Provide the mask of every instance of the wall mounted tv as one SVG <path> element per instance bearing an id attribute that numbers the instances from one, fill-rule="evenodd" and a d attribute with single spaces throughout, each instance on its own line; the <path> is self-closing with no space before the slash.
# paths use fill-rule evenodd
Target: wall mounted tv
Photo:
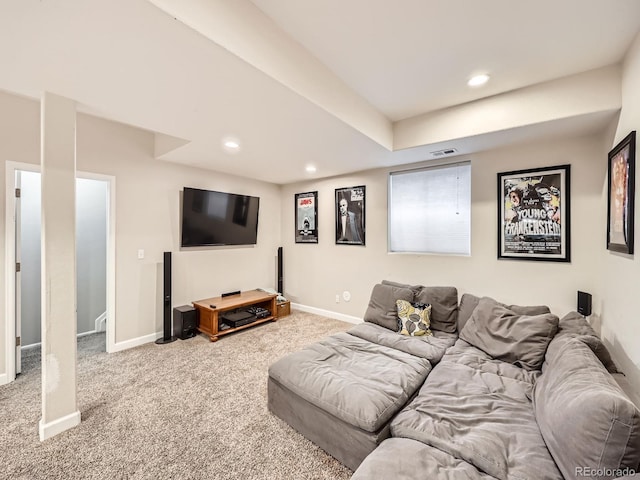
<path id="1" fill-rule="evenodd" d="M 234 245 L 255 245 L 257 240 L 259 197 L 249 196 L 184 187 L 182 206 L 181 239 L 181 247 Z"/>

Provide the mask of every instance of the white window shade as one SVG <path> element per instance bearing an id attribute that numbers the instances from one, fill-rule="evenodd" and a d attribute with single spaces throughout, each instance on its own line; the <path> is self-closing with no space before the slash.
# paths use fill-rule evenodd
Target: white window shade
<path id="1" fill-rule="evenodd" d="M 469 162 L 464 162 L 420 169 L 391 173 L 389 180 L 389 252 L 405 252 L 470 255 L 471 166 Z"/>

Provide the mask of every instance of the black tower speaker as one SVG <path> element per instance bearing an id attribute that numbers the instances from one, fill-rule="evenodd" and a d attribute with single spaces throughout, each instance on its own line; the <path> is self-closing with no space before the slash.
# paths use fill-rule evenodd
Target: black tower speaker
<path id="1" fill-rule="evenodd" d="M 577 294 L 577 312 L 586 317 L 587 316 L 591 315 L 592 311 L 592 298 L 591 294 L 584 292 L 578 291 Z"/>
<path id="2" fill-rule="evenodd" d="M 280 294 L 284 296 L 283 270 L 283 247 L 278 247 L 277 272 L 277 290 Z"/>
<path id="3" fill-rule="evenodd" d="M 176 337 L 172 336 L 171 325 L 171 252 L 164 252 L 163 265 L 163 324 L 163 337 L 155 341 L 158 344 L 163 344 L 172 342 L 176 340 Z"/>
<path id="4" fill-rule="evenodd" d="M 183 340 L 193 337 L 197 334 L 198 318 L 198 312 L 194 307 L 187 305 L 173 308 L 173 335 Z"/>

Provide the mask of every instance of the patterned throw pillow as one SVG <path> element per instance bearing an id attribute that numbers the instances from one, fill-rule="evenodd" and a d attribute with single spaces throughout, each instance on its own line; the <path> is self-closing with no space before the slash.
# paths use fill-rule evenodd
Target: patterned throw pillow
<path id="1" fill-rule="evenodd" d="M 397 300 L 396 304 L 399 321 L 400 334 L 410 336 L 432 336 L 433 334 L 429 328 L 430 324 L 431 305 L 427 304 L 411 303 L 405 300 Z"/>

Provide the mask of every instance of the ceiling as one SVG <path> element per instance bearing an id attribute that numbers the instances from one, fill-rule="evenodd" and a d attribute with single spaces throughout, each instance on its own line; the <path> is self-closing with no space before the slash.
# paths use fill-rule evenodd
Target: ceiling
<path id="1" fill-rule="evenodd" d="M 169 161 L 282 184 L 431 159 L 430 152 L 451 147 L 464 154 L 511 143 L 554 136 L 588 134 L 603 130 L 615 115 L 615 104 L 551 115 L 547 121 L 514 122 L 462 137 L 450 132 L 402 143 L 400 150 L 397 140 L 407 125 L 477 106 L 541 85 L 552 85 L 555 80 L 619 63 L 640 29 L 640 3 L 636 0 L 539 0 L 535 2 L 504 0 L 246 0 L 3 0 L 0 4 L 0 90 L 38 99 L 44 90 L 77 100 L 80 111 L 155 132 L 158 161 Z M 470 88 L 465 83 L 473 73 L 488 72 L 492 79 L 484 87 Z M 222 145 L 229 137 L 237 140 L 241 146 L 235 153 Z M 315 174 L 304 171 L 309 164 L 317 167 Z"/>

